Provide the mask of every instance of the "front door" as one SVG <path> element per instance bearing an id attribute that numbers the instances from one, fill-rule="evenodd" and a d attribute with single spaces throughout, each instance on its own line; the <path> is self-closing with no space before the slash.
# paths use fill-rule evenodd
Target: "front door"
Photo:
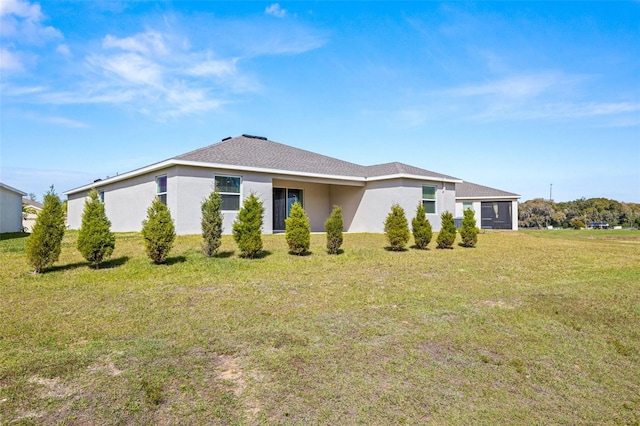
<path id="1" fill-rule="evenodd" d="M 292 205 L 296 202 L 303 203 L 303 189 L 285 188 L 273 188 L 273 228 L 274 232 L 285 231 L 285 219 L 289 216 Z"/>

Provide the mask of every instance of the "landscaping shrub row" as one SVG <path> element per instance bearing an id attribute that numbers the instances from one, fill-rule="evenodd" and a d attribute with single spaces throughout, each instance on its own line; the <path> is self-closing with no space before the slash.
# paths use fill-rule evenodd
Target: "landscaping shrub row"
<path id="1" fill-rule="evenodd" d="M 64 231 L 64 210 L 60 199 L 51 188 L 45 197 L 43 208 L 27 241 L 26 248 L 27 260 L 37 274 L 58 260 Z M 84 258 L 96 268 L 113 253 L 115 246 L 115 236 L 110 230 L 111 224 L 95 190 L 91 190 L 85 204 L 76 247 Z M 156 264 L 164 263 L 175 241 L 176 233 L 169 209 L 157 196 L 147 210 L 147 218 L 143 221 L 141 233 L 148 257 Z M 261 229 L 263 225 L 264 211 L 263 202 L 253 193 L 244 200 L 237 218 L 233 224 L 232 235 L 239 249 L 241 258 L 255 258 L 263 249 Z M 223 219 L 221 196 L 215 189 L 201 204 L 202 253 L 211 258 L 216 255 L 221 244 Z M 292 205 L 289 217 L 285 221 L 286 230 L 285 235 L 290 255 L 309 255 L 310 239 L 310 228 L 309 219 L 301 204 L 296 202 Z M 391 251 L 403 251 L 410 238 L 411 234 L 404 210 L 399 204 L 393 204 L 384 224 L 384 231 Z M 343 226 L 342 211 L 339 206 L 334 206 L 330 216 L 325 223 L 327 253 L 340 254 L 343 240 Z M 419 203 L 411 225 L 416 249 L 426 249 L 432 238 L 432 227 L 426 216 L 424 205 Z M 445 211 L 441 216 L 441 228 L 437 240 L 437 249 L 452 249 L 457 233 L 452 214 Z M 472 210 L 465 210 L 460 233 L 462 237 L 461 247 L 472 247 L 476 246 L 478 230 Z"/>

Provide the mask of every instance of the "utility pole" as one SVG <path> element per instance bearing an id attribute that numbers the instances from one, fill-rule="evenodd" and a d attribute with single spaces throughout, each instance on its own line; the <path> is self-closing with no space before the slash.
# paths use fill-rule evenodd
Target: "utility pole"
<path id="1" fill-rule="evenodd" d="M 551 182 L 550 187 L 550 201 L 553 201 L 552 192 L 552 188 L 553 184 Z"/>

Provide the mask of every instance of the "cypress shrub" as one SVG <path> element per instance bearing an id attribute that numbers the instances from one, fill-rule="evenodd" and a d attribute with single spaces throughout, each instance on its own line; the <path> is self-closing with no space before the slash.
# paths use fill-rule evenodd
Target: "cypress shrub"
<path id="1" fill-rule="evenodd" d="M 404 210 L 398 203 L 392 205 L 391 210 L 385 221 L 384 227 L 384 231 L 391 249 L 395 251 L 403 250 L 410 237 L 410 232 Z"/>
<path id="2" fill-rule="evenodd" d="M 442 249 L 452 249 L 455 241 L 457 231 L 455 225 L 454 218 L 450 212 L 444 212 L 441 216 L 441 229 L 438 234 L 437 241 L 437 248 Z"/>
<path id="3" fill-rule="evenodd" d="M 243 205 L 239 212 L 236 220 L 233 225 L 233 237 L 237 244 L 240 251 L 240 257 L 253 258 L 262 250 L 263 246 L 261 235 L 261 230 L 263 223 L 264 208 L 262 203 L 256 195 L 252 193 L 249 197 L 244 200 Z"/>
<path id="4" fill-rule="evenodd" d="M 62 203 L 52 185 L 50 189 L 45 195 L 44 200 L 43 207 L 37 218 L 33 227 L 31 235 L 27 238 L 25 250 L 28 263 L 33 267 L 35 273 L 40 273 L 45 268 L 49 267 L 59 259 L 61 248 L 61 244 L 65 230 L 65 211 Z"/>
<path id="5" fill-rule="evenodd" d="M 142 223 L 142 234 L 144 241 L 147 254 L 155 264 L 159 264 L 164 263 L 173 245 L 175 238 L 175 230 L 172 218 L 168 207 L 161 201 L 159 197 L 155 197 L 152 202 L 151 206 L 147 209 L 147 218 Z"/>
<path id="6" fill-rule="evenodd" d="M 221 244 L 221 240 L 223 231 L 222 201 L 221 195 L 215 190 L 202 202 L 201 209 L 202 214 L 201 225 L 203 239 L 202 250 L 205 256 L 211 257 L 216 255 Z"/>
<path id="7" fill-rule="evenodd" d="M 82 217 L 82 221 L 77 240 L 77 248 L 84 258 L 96 268 L 98 268 L 100 263 L 105 259 L 110 257 L 115 247 L 115 236 L 110 230 L 111 224 L 106 215 L 104 206 L 100 201 L 96 190 L 92 189 L 89 193 L 89 199 L 85 201 L 84 209 Z"/>
<path id="8" fill-rule="evenodd" d="M 308 252 L 310 244 L 310 230 L 309 219 L 302 206 L 299 202 L 295 202 L 292 206 L 290 212 L 290 216 L 285 221 L 286 230 L 285 233 L 285 238 L 288 244 L 291 253 L 298 255 L 302 255 Z"/>
<path id="9" fill-rule="evenodd" d="M 424 205 L 421 201 L 417 206 L 416 215 L 412 222 L 412 229 L 416 247 L 419 249 L 426 249 L 432 238 L 432 228 L 430 223 L 426 216 Z"/>
<path id="10" fill-rule="evenodd" d="M 341 206 L 334 206 L 330 216 L 325 223 L 325 229 L 327 238 L 327 242 L 326 246 L 329 254 L 338 254 L 343 241 L 343 223 Z"/>
<path id="11" fill-rule="evenodd" d="M 571 219 L 570 226 L 574 229 L 578 230 L 586 227 L 584 221 L 578 218 Z"/>
<path id="12" fill-rule="evenodd" d="M 464 212 L 464 216 L 462 222 L 462 226 L 460 230 L 460 234 L 462 239 L 461 245 L 464 247 L 475 247 L 477 243 L 478 228 L 477 228 L 474 211 L 471 209 L 466 209 Z"/>

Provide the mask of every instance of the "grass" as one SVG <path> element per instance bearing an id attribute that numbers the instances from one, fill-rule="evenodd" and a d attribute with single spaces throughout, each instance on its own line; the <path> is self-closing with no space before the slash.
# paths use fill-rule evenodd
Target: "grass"
<path id="1" fill-rule="evenodd" d="M 265 255 L 253 260 L 239 258 L 233 241 L 225 236 L 219 258 L 207 259 L 199 252 L 199 236 L 179 236 L 167 265 L 154 265 L 145 257 L 140 234 L 118 234 L 113 258 L 98 271 L 90 267 L 75 249 L 76 232 L 66 234 L 60 261 L 44 274 L 32 275 L 24 257 L 24 235 L 0 240 L 0 424 L 597 424 L 640 424 L 640 231 L 529 231 L 480 233 L 477 248 L 446 250 L 426 250 L 386 251 L 384 235 L 346 234 L 342 255 L 326 255 L 324 235 L 313 235 L 309 256 L 290 256 L 283 235 L 264 236 Z"/>

